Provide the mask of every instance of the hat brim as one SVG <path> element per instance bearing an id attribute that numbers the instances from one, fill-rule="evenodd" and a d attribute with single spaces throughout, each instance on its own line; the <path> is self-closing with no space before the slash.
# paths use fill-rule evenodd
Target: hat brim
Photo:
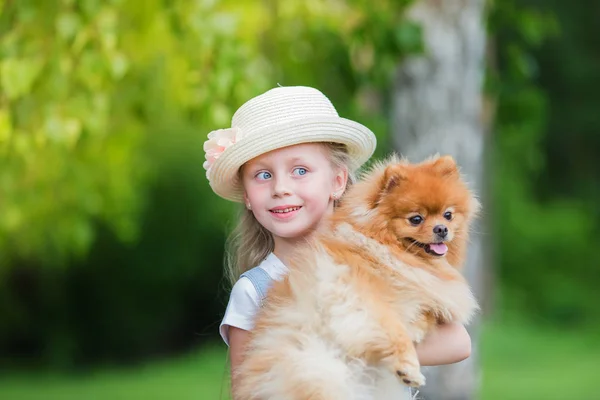
<path id="1" fill-rule="evenodd" d="M 326 117 L 320 116 L 267 127 L 251 134 L 226 149 L 214 163 L 210 170 L 210 185 L 216 194 L 228 200 L 239 202 L 243 202 L 243 188 L 239 178 L 238 171 L 243 164 L 258 156 L 274 150 L 298 144 L 313 142 L 332 142 L 346 145 L 351 163 L 350 167 L 353 171 L 357 169 L 370 158 L 376 147 L 376 138 L 372 131 L 357 122 L 339 117 Z"/>

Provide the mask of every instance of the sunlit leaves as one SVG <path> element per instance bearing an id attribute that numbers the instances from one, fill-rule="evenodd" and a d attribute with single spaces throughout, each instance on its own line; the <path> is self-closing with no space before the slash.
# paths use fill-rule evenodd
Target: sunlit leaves
<path id="1" fill-rule="evenodd" d="M 72 2 L 12 2 L 7 5 L 0 21 L 0 162 L 0 221 L 0 249 L 6 258 L 42 259 L 48 263 L 59 262 L 73 255 L 83 255 L 93 241 L 95 221 L 106 221 L 125 240 L 135 238 L 136 215 L 139 205 L 142 157 L 138 157 L 141 135 L 140 128 L 131 129 L 126 118 L 119 120 L 111 112 L 115 99 L 124 88 L 119 85 L 128 71 L 128 62 L 118 45 L 116 25 L 116 10 L 112 4 L 87 1 L 77 6 Z M 120 126 L 114 131 L 108 131 L 112 126 Z"/>
<path id="2" fill-rule="evenodd" d="M 0 149 L 3 144 L 7 142 L 10 137 L 12 130 L 11 116 L 7 109 L 0 108 Z"/>
<path id="3" fill-rule="evenodd" d="M 43 64 L 42 60 L 36 56 L 29 58 L 10 58 L 3 60 L 0 66 L 1 86 L 3 94 L 10 100 L 15 100 L 24 95 L 30 92 L 32 86 L 35 80 L 40 74 Z"/>
<path id="4" fill-rule="evenodd" d="M 46 2 L 25 0 L 2 3 L 0 24 L 0 250 L 5 256 L 60 263 L 74 255 L 85 255 L 94 239 L 97 222 L 110 227 L 123 242 L 134 242 L 138 236 L 145 194 L 155 176 L 168 167 L 156 156 L 173 157 L 157 150 L 167 142 L 165 135 L 180 137 L 171 143 L 185 143 L 191 141 L 182 131 L 203 135 L 214 129 L 227 127 L 236 108 L 254 95 L 277 85 L 328 83 L 350 91 L 339 109 L 350 108 L 352 97 L 362 86 L 383 85 L 401 56 L 418 48 L 419 33 L 416 27 L 402 25 L 402 12 L 408 3 L 328 0 L 243 2 L 222 0 L 135 1 L 66 0 Z M 207 204 L 218 200 L 207 195 Z"/>

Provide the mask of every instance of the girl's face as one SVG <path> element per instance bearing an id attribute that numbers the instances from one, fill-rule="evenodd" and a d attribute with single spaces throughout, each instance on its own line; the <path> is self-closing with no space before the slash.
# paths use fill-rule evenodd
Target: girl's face
<path id="1" fill-rule="evenodd" d="M 334 169 L 330 161 L 328 149 L 324 145 L 316 143 L 308 143 L 283 148 L 264 154 L 249 161 L 242 167 L 242 180 L 245 191 L 245 204 L 250 206 L 257 221 L 274 235 L 276 249 L 283 242 L 291 242 L 295 239 L 301 238 L 313 231 L 325 215 L 333 211 L 333 194 L 341 195 L 346 185 L 347 171 Z"/>

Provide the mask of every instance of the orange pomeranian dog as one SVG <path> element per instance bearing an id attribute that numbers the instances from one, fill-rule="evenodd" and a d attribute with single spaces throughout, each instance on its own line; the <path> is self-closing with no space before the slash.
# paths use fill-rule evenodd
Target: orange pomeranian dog
<path id="1" fill-rule="evenodd" d="M 435 324 L 449 322 L 467 323 L 478 307 L 468 285 L 458 269 L 464 261 L 470 222 L 480 205 L 462 180 L 452 157 L 436 157 L 419 164 L 410 164 L 395 157 L 376 165 L 361 180 L 350 188 L 335 213 L 292 258 L 288 278 L 273 284 L 257 317 L 242 364 L 235 372 L 234 399 L 239 400 L 344 400 L 402 399 L 407 397 L 407 386 L 421 386 L 424 382 L 414 344 L 420 342 Z"/>

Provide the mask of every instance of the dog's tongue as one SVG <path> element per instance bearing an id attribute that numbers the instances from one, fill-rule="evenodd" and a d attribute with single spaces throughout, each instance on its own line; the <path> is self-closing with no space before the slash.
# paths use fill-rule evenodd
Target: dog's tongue
<path id="1" fill-rule="evenodd" d="M 448 250 L 448 248 L 446 244 L 442 243 L 430 243 L 429 246 L 430 250 L 434 252 L 439 255 L 444 255 Z"/>

